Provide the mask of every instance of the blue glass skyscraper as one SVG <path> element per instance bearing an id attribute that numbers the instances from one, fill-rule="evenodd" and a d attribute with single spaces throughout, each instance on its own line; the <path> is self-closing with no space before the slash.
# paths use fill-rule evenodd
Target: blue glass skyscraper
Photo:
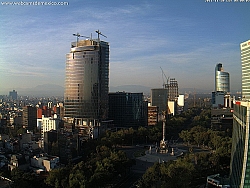
<path id="1" fill-rule="evenodd" d="M 215 91 L 221 91 L 227 93 L 231 92 L 230 91 L 230 79 L 229 74 L 228 72 L 224 72 L 223 68 L 221 63 L 220 63 L 216 65 L 215 70 Z"/>

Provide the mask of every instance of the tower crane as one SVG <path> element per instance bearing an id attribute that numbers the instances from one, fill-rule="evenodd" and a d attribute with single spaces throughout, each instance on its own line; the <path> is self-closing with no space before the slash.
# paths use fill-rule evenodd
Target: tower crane
<path id="1" fill-rule="evenodd" d="M 100 39 L 100 35 L 101 35 L 106 38 L 108 37 L 104 35 L 99 31 L 99 29 L 95 31 L 98 35 L 98 42 Z"/>
<path id="2" fill-rule="evenodd" d="M 80 37 L 89 38 L 91 37 L 83 36 L 78 33 L 78 32 L 75 34 L 72 35 L 75 36 L 76 36 L 76 48 L 78 44 L 78 42 Z"/>
<path id="3" fill-rule="evenodd" d="M 163 86 L 163 88 L 166 88 L 166 86 L 169 82 L 169 78 L 171 77 L 167 77 L 164 72 L 162 68 L 161 67 L 159 68 L 163 71 L 162 72 Z M 166 80 L 168 82 L 165 84 L 163 76 L 163 74 Z"/>

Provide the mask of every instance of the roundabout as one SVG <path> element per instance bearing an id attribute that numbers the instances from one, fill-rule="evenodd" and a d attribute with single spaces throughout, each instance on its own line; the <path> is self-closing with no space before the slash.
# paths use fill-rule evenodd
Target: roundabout
<path id="1" fill-rule="evenodd" d="M 187 150 L 182 150 L 177 148 L 171 147 L 167 150 L 170 150 L 166 153 L 161 153 L 157 152 L 157 148 L 149 148 L 149 150 L 145 151 L 145 155 L 137 158 L 137 159 L 142 161 L 149 162 L 153 163 L 158 162 L 160 163 L 169 161 L 170 160 L 175 160 L 179 157 L 183 155 L 184 152 L 187 152 Z"/>

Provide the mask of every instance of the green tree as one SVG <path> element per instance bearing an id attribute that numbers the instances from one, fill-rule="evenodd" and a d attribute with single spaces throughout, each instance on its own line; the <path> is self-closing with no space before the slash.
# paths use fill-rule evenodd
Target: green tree
<path id="1" fill-rule="evenodd" d="M 36 187 L 37 183 L 36 178 L 33 174 L 23 172 L 23 171 L 17 168 L 16 168 L 11 171 L 11 179 L 13 182 L 12 187 L 15 188 L 32 188 Z"/>
<path id="2" fill-rule="evenodd" d="M 189 159 L 185 158 L 186 159 L 177 159 L 177 161 L 171 161 L 164 163 L 158 164 L 160 163 L 156 163 L 151 167 L 149 168 L 139 181 L 138 184 L 139 187 L 160 187 L 177 188 L 181 187 L 185 188 L 189 187 L 193 177 L 193 173 L 195 170 L 194 165 Z"/>
<path id="3" fill-rule="evenodd" d="M 69 186 L 70 188 L 74 188 L 78 187 L 79 188 L 83 188 L 87 187 L 87 182 L 88 182 L 85 176 L 84 177 L 84 172 L 80 171 L 81 170 L 77 170 L 75 171 L 71 173 L 70 172 L 69 179 Z"/>
<path id="4" fill-rule="evenodd" d="M 25 129 L 21 127 L 21 128 L 18 129 L 16 133 L 19 135 L 20 134 L 24 134 L 26 131 L 26 129 Z"/>
<path id="5" fill-rule="evenodd" d="M 64 188 L 69 187 L 68 180 L 70 172 L 70 169 L 67 167 L 62 167 L 64 168 L 54 169 L 51 171 L 50 171 L 48 176 L 45 180 L 45 183 L 48 185 L 55 187 L 60 187 Z"/>
<path id="6" fill-rule="evenodd" d="M 147 142 L 148 130 L 144 127 L 139 127 L 137 133 L 137 140 L 141 143 L 146 143 Z"/>
<path id="7" fill-rule="evenodd" d="M 138 185 L 139 188 L 156 188 L 158 183 L 160 179 L 159 173 L 158 173 L 160 170 L 160 164 L 156 163 L 151 167 L 149 168 L 148 169 L 143 175 L 141 179 L 139 180 Z"/>
<path id="8" fill-rule="evenodd" d="M 184 142 L 187 143 L 188 146 L 191 141 L 192 143 L 193 138 L 190 131 L 186 130 L 183 130 L 183 132 L 182 130 L 180 134 L 179 132 L 179 136 L 182 140 L 183 139 Z"/>
<path id="9" fill-rule="evenodd" d="M 193 140 L 194 139 L 193 141 L 198 145 L 199 148 L 200 144 L 204 143 L 204 135 L 207 130 L 205 130 L 207 129 L 201 126 L 196 126 L 194 127 L 193 127 L 190 131 L 193 136 Z"/>
<path id="10" fill-rule="evenodd" d="M 96 168 L 93 175 L 91 177 L 89 181 L 90 185 L 93 187 L 101 187 L 107 183 L 112 179 L 113 166 L 110 160 L 111 159 L 106 158 L 101 161 L 97 161 Z"/>
<path id="11" fill-rule="evenodd" d="M 167 168 L 167 173 L 168 177 L 166 180 L 168 186 L 174 188 L 184 187 L 183 188 L 189 187 L 193 177 L 192 174 L 194 171 L 194 164 L 184 159 L 180 159 L 175 162 L 170 164 Z"/>

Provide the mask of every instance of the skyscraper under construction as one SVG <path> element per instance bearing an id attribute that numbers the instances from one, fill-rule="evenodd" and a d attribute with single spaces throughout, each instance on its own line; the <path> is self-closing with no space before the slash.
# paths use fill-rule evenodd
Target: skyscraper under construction
<path id="1" fill-rule="evenodd" d="M 98 34 L 98 39 L 78 40 L 81 36 L 77 34 L 77 42 L 72 42 L 70 52 L 66 56 L 66 69 L 64 101 L 65 111 L 64 117 L 67 119 L 73 119 L 76 124 L 84 125 L 95 124 L 100 121 L 107 118 L 108 106 L 109 77 L 109 42 L 101 41 Z"/>
<path id="2" fill-rule="evenodd" d="M 178 84 L 177 80 L 174 79 L 176 78 L 170 78 L 170 82 L 166 84 L 166 87 L 168 91 L 168 100 L 171 101 L 175 101 L 177 100 L 179 95 L 178 90 Z"/>

